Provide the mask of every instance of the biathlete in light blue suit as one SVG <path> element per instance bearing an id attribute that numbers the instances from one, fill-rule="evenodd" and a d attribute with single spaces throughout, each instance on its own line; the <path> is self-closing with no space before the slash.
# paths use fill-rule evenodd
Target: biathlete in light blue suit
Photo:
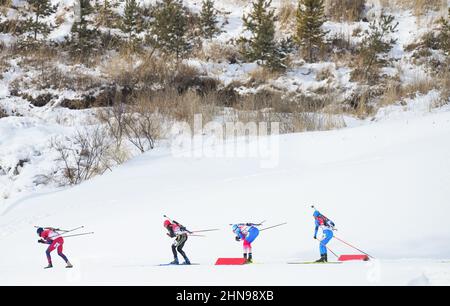
<path id="1" fill-rule="evenodd" d="M 231 227 L 233 231 L 236 236 L 236 241 L 243 240 L 243 256 L 247 263 L 252 263 L 252 248 L 251 243 L 258 237 L 260 230 L 256 227 L 259 224 L 248 223 L 243 224 L 235 224 Z"/>
<path id="2" fill-rule="evenodd" d="M 321 228 L 323 235 L 322 240 L 319 240 L 320 244 L 320 254 L 321 258 L 315 262 L 328 262 L 327 253 L 327 248 L 326 246 L 331 240 L 334 236 L 333 232 L 335 225 L 333 221 L 322 215 L 319 211 L 315 210 L 313 216 L 315 220 L 315 228 L 314 239 L 317 239 L 318 229 Z"/>

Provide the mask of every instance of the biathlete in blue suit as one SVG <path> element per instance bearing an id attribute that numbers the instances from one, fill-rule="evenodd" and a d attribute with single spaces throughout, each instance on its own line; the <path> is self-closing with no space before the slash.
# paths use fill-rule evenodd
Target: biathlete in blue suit
<path id="1" fill-rule="evenodd" d="M 231 227 L 233 231 L 236 236 L 236 241 L 240 241 L 243 240 L 243 256 L 247 263 L 252 263 L 252 248 L 251 243 L 257 238 L 259 234 L 259 229 L 257 228 L 258 224 L 248 223 L 243 224 L 235 224 Z"/>
<path id="2" fill-rule="evenodd" d="M 321 258 L 315 262 L 328 262 L 327 253 L 327 249 L 326 245 L 330 242 L 334 235 L 333 232 L 335 226 L 334 222 L 330 220 L 326 217 L 322 215 L 319 211 L 315 210 L 313 216 L 315 220 L 315 228 L 314 239 L 317 239 L 318 230 L 321 228 L 323 235 L 322 240 L 319 240 L 320 244 L 320 254 Z"/>

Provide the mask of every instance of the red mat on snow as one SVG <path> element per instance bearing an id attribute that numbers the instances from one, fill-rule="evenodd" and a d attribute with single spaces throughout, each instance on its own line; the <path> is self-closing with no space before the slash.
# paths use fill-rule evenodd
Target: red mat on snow
<path id="1" fill-rule="evenodd" d="M 243 258 L 218 258 L 215 264 L 216 265 L 244 265 L 246 262 L 247 261 Z"/>
<path id="2" fill-rule="evenodd" d="M 369 259 L 370 258 L 366 255 L 341 255 L 338 259 L 338 261 L 368 261 Z"/>

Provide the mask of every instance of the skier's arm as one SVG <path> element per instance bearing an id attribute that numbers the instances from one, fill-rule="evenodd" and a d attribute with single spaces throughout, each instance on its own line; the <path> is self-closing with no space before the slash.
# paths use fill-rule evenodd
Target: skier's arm
<path id="1" fill-rule="evenodd" d="M 187 233 L 192 234 L 194 233 L 190 231 L 185 227 L 183 226 L 180 226 L 180 229 L 183 234 Z"/>
<path id="2" fill-rule="evenodd" d="M 315 224 L 314 240 L 315 239 L 317 239 L 317 236 L 319 227 L 319 223 L 316 219 Z"/>
<path id="3" fill-rule="evenodd" d="M 52 244 L 53 240 L 49 239 L 40 239 L 39 238 L 38 243 L 48 244 Z"/>
<path id="4" fill-rule="evenodd" d="M 172 238 L 174 238 L 176 236 L 172 228 L 170 227 L 169 226 L 167 235 Z"/>

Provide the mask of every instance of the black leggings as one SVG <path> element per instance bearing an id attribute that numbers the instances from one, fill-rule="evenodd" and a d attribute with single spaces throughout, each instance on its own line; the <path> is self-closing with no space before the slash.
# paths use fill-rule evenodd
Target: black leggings
<path id="1" fill-rule="evenodd" d="M 175 260 L 178 256 L 177 255 L 177 251 L 182 255 L 185 260 L 188 258 L 183 250 L 183 248 L 188 238 L 188 236 L 186 235 L 178 235 L 175 241 L 172 245 L 172 250 Z"/>

